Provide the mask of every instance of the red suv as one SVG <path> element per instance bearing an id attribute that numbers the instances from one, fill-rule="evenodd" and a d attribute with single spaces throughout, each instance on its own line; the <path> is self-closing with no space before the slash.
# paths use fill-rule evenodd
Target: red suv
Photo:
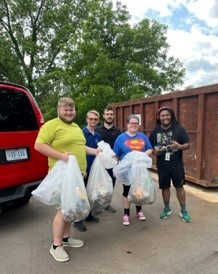
<path id="1" fill-rule="evenodd" d="M 43 117 L 39 108 L 35 100 L 29 90 L 21 86 L 0 81 L 0 207 L 3 207 L 15 201 L 23 203 L 28 202 L 31 196 L 31 191 L 36 188 L 47 173 L 48 167 L 46 158 L 34 150 L 34 143 L 40 127 L 43 123 Z"/>

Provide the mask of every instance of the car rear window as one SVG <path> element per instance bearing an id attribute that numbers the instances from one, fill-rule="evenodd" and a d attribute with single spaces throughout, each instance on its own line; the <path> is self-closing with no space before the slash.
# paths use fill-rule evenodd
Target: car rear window
<path id="1" fill-rule="evenodd" d="M 5 131 L 28 130 L 34 130 L 38 129 L 38 127 L 34 111 L 33 110 L 32 106 L 28 98 L 25 93 L 17 90 L 10 90 L 2 88 L 0 88 L 0 131 Z"/>

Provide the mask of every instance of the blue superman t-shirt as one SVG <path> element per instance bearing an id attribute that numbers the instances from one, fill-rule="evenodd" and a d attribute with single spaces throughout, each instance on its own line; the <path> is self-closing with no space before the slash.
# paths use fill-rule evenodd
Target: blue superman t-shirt
<path id="1" fill-rule="evenodd" d="M 127 132 L 125 132 L 118 136 L 115 142 L 113 150 L 117 157 L 121 160 L 122 160 L 125 155 L 130 152 L 135 150 L 144 152 L 149 149 L 152 149 L 151 143 L 150 142 L 146 135 L 140 132 L 139 132 L 134 136 L 133 137 L 129 136 Z"/>

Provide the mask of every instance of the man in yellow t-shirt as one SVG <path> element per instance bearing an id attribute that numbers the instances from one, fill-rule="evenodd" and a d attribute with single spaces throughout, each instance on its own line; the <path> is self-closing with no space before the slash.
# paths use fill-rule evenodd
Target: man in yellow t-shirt
<path id="1" fill-rule="evenodd" d="M 36 144 L 46 144 L 58 151 L 63 153 L 67 152 L 74 155 L 77 159 L 81 171 L 83 174 L 86 170 L 86 152 L 85 147 L 86 141 L 82 131 L 78 125 L 74 123 L 69 124 L 65 122 L 59 117 L 49 121 L 41 127 L 40 131 L 36 140 Z M 51 169 L 57 161 L 58 159 L 53 158 L 48 156 L 48 161 L 49 169 Z"/>
<path id="2" fill-rule="evenodd" d="M 91 148 L 85 146 L 86 141 L 82 131 L 77 124 L 73 122 L 76 114 L 74 102 L 70 97 L 63 97 L 58 101 L 57 114 L 58 112 L 58 117 L 45 123 L 41 128 L 35 143 L 35 149 L 44 155 L 48 157 L 49 170 L 50 170 L 59 159 L 68 162 L 69 154 L 73 154 L 76 158 L 80 167 L 81 173 L 85 173 L 86 169 L 86 153 L 96 155 L 99 150 Z M 50 252 L 56 261 L 63 262 L 69 260 L 69 256 L 64 249 L 63 246 L 75 247 L 79 247 L 83 246 L 84 242 L 78 239 L 74 239 L 70 237 L 71 222 L 65 221 L 59 208 L 53 220 L 53 244 L 50 249 Z"/>

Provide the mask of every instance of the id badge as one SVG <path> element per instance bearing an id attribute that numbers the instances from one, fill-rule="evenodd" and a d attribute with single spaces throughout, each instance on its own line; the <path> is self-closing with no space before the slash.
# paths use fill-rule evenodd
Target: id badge
<path id="1" fill-rule="evenodd" d="M 165 159 L 166 161 L 170 161 L 170 154 L 171 153 L 167 152 L 165 154 Z"/>

